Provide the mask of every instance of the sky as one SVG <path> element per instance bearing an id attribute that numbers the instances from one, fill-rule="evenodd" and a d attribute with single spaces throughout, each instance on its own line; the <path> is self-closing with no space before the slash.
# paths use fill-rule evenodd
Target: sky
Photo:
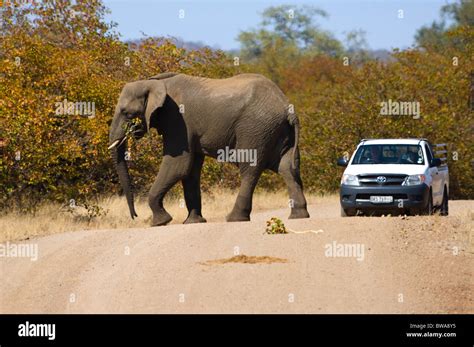
<path id="1" fill-rule="evenodd" d="M 439 18 L 439 10 L 448 0 L 318 0 L 295 1 L 267 0 L 190 0 L 186 1 L 152 0 L 104 0 L 105 5 L 111 12 L 106 18 L 118 24 L 117 29 L 123 40 L 142 38 L 144 34 L 151 36 L 168 36 L 181 38 L 185 41 L 201 42 L 212 47 L 227 50 L 239 48 L 239 43 L 236 39 L 240 31 L 256 28 L 261 20 L 261 13 L 266 7 L 284 4 L 295 5 L 313 5 L 329 13 L 329 18 L 316 18 L 320 28 L 331 32 L 342 41 L 348 31 L 361 29 L 366 32 L 366 39 L 370 49 L 409 48 L 414 42 L 414 35 L 421 26 L 430 24 Z M 401 9 L 404 17 L 399 19 Z"/>

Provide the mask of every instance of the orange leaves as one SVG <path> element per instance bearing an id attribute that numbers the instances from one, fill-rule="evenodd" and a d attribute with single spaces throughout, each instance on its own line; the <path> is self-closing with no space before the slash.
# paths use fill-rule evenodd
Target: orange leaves
<path id="1" fill-rule="evenodd" d="M 9 18 L 25 18 L 18 21 L 6 21 L 7 28 L 0 44 L 0 138 L 5 139 L 4 156 L 0 170 L 0 208 L 6 206 L 12 198 L 22 196 L 57 199 L 67 201 L 72 198 L 117 190 L 115 173 L 107 146 L 109 125 L 120 90 L 125 82 L 147 77 L 165 71 L 185 71 L 192 74 L 216 77 L 232 75 L 236 70 L 224 55 L 210 50 L 188 51 L 175 45 L 169 40 L 158 38 L 149 38 L 139 42 L 136 47 L 120 42 L 103 18 L 104 8 L 99 1 L 78 2 L 60 1 L 56 7 L 53 0 L 46 0 L 28 8 L 7 9 Z M 161 140 L 155 135 L 136 144 L 130 144 L 133 148 L 132 175 L 143 190 L 152 182 L 160 161 Z M 57 113 L 57 104 L 65 101 L 75 103 L 93 103 L 95 111 L 93 119 L 83 114 Z M 76 17 L 69 16 L 72 12 L 76 11 Z M 16 161 L 16 152 L 20 154 Z"/>
<path id="2" fill-rule="evenodd" d="M 449 160 L 453 197 L 471 197 L 474 193 L 474 178 L 471 174 L 472 155 L 466 148 L 474 148 L 474 135 L 472 131 L 472 113 L 469 109 L 469 77 L 474 68 L 471 51 L 461 50 L 456 45 L 441 51 L 429 51 L 414 49 L 394 52 L 392 61 L 384 63 L 370 61 L 361 66 L 343 66 L 342 60 L 325 57 L 303 57 L 280 74 L 281 85 L 295 107 L 296 113 L 301 117 L 302 129 L 301 149 L 302 155 L 302 174 L 306 187 L 320 190 L 337 189 L 341 171 L 334 166 L 335 160 L 346 151 L 352 153 L 360 138 L 377 137 L 426 137 L 436 143 L 449 143 L 451 158 L 458 156 L 458 160 Z M 405 116 L 380 116 L 380 102 L 390 100 L 419 102 L 421 114 L 420 120 Z M 459 29 L 457 34 L 469 38 L 474 31 L 471 27 L 470 34 Z"/>
<path id="3" fill-rule="evenodd" d="M 439 51 L 414 49 L 394 52 L 394 61 L 384 63 L 369 61 L 362 65 L 344 65 L 343 60 L 322 55 L 295 54 L 294 47 L 276 46 L 250 65 L 243 57 L 238 66 L 225 52 L 208 49 L 186 50 L 163 38 L 149 38 L 130 44 L 120 42 L 104 19 L 104 9 L 99 1 L 60 1 L 57 8 L 52 0 L 45 0 L 29 8 L 5 9 L 5 35 L 0 42 L 0 138 L 5 140 L 0 168 L 0 208 L 20 196 L 35 196 L 65 201 L 87 195 L 113 192 L 117 189 L 116 176 L 107 146 L 109 125 L 119 93 L 126 82 L 146 78 L 161 72 L 170 71 L 215 78 L 224 78 L 243 72 L 262 72 L 277 82 L 289 98 L 301 120 L 302 130 L 300 145 L 304 186 L 314 190 L 337 190 L 340 173 L 334 161 L 345 152 L 351 152 L 362 137 L 397 137 L 418 136 L 450 144 L 450 154 L 456 152 L 459 159 L 449 161 L 453 195 L 468 197 L 474 195 L 474 179 L 470 173 L 474 143 L 472 131 L 472 114 L 468 108 L 470 73 L 474 68 L 472 57 L 474 38 L 474 29 L 461 26 L 446 32 L 451 39 L 462 43 Z M 152 182 L 161 160 L 162 141 L 156 133 L 131 144 L 132 158 L 129 169 L 138 189 L 146 190 Z M 239 177 L 233 167 L 206 160 L 203 170 L 202 180 L 204 189 L 220 182 L 228 186 L 236 185 Z M 421 118 L 380 116 L 380 102 L 388 99 L 421 102 Z M 96 115 L 91 119 L 83 114 L 57 114 L 55 104 L 65 101 L 93 103 Z M 266 174 L 261 178 L 260 187 L 275 189 L 282 180 Z M 59 14 L 59 22 L 53 19 Z"/>

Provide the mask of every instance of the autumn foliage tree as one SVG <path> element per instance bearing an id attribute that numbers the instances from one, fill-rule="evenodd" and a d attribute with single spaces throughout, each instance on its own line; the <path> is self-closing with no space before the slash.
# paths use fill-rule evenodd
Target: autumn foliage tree
<path id="1" fill-rule="evenodd" d="M 177 47 L 169 40 L 158 38 L 148 38 L 135 45 L 129 45 L 120 41 L 112 26 L 103 21 L 106 10 L 100 1 L 92 0 L 47 0 L 42 2 L 5 4 L 0 52 L 0 137 L 4 142 L 0 176 L 1 190 L 0 203 L 4 206 L 12 206 L 11 201 L 23 209 L 33 208 L 36 202 L 46 198 L 66 202 L 72 199 L 88 199 L 102 193 L 113 192 L 118 188 L 116 175 L 108 151 L 108 128 L 120 90 L 125 82 L 146 78 L 161 72 L 174 71 L 212 77 L 226 77 L 239 72 L 222 51 L 213 51 L 207 48 L 189 51 Z M 150 184 L 159 164 L 161 143 L 157 135 L 152 135 L 148 141 L 133 144 L 131 168 L 138 187 L 143 183 Z M 95 105 L 94 118 L 78 114 L 57 113 L 57 104 L 65 101 L 70 102 L 89 102 Z"/>
<path id="2" fill-rule="evenodd" d="M 259 53 L 263 60 L 254 64 L 254 69 L 278 82 L 293 104 L 302 124 L 300 147 L 302 158 L 302 176 L 307 189 L 318 191 L 337 191 L 342 170 L 335 165 L 337 158 L 346 155 L 351 155 L 362 138 L 397 138 L 418 137 L 427 138 L 433 143 L 444 143 L 448 145 L 448 164 L 450 168 L 450 198 L 472 198 L 474 194 L 474 177 L 472 173 L 474 140 L 474 118 L 470 103 L 471 76 L 474 72 L 474 63 L 472 56 L 474 49 L 473 7 L 463 0 L 458 5 L 453 4 L 445 8 L 462 19 L 440 33 L 442 37 L 435 41 L 444 45 L 428 45 L 402 51 L 394 50 L 389 61 L 382 62 L 372 59 L 354 49 L 349 49 L 338 55 L 305 53 L 303 49 L 289 58 L 284 54 L 279 54 L 274 45 L 265 45 Z M 419 103 L 421 111 L 420 118 L 406 116 L 381 116 L 381 103 L 389 100 Z M 282 181 L 278 176 L 266 174 L 263 178 L 264 185 L 278 189 L 285 187 Z M 250 33 L 245 33 L 245 42 L 254 42 L 248 37 Z M 268 65 L 267 57 L 277 61 Z M 280 14 L 288 8 L 280 7 Z M 304 25 L 293 30 L 304 30 Z M 289 48 L 294 46 L 289 39 Z M 288 46 L 280 42 L 281 47 Z M 294 34 L 287 37 L 298 37 Z"/>
<path id="3" fill-rule="evenodd" d="M 106 10 L 100 0 L 45 0 L 41 2 L 10 2 L 3 7 L 0 49 L 0 208 L 16 206 L 26 210 L 32 209 L 45 198 L 66 203 L 71 199 L 86 201 L 105 194 L 118 193 L 119 186 L 107 146 L 109 126 L 120 90 L 126 82 L 146 78 L 161 72 L 172 71 L 214 78 L 224 78 L 243 72 L 260 72 L 274 80 L 288 96 L 301 120 L 302 132 L 300 143 L 302 158 L 302 175 L 306 189 L 317 191 L 337 191 L 341 170 L 335 166 L 336 158 L 353 151 L 360 139 L 371 137 L 426 137 L 435 143 L 449 144 L 449 162 L 451 177 L 451 197 L 474 197 L 474 177 L 472 173 L 473 115 L 469 105 L 470 75 L 474 69 L 473 57 L 474 30 L 468 19 L 456 12 L 464 21 L 441 32 L 443 44 L 392 52 L 393 60 L 382 62 L 365 58 L 356 62 L 357 51 L 347 50 L 329 34 L 317 30 L 307 15 L 294 14 L 302 25 L 295 25 L 281 17 L 288 7 L 268 9 L 264 30 L 244 32 L 240 37 L 245 43 L 240 66 L 234 66 L 234 59 L 223 52 L 209 49 L 186 50 L 163 38 L 145 38 L 134 44 L 122 42 L 114 27 L 105 21 Z M 131 144 L 130 170 L 136 187 L 144 192 L 151 184 L 161 161 L 161 139 L 155 132 L 142 140 Z M 238 171 L 230 165 L 206 159 L 201 181 L 205 190 L 218 183 L 233 188 L 238 185 Z M 380 116 L 380 103 L 389 100 L 421 102 L 421 119 L 404 116 Z M 95 105 L 94 116 L 57 112 L 58 103 L 69 102 L 89 102 Z M 281 189 L 285 185 L 277 175 L 265 173 L 259 184 L 259 189 Z M 303 33 L 291 33 L 306 28 L 312 29 Z"/>

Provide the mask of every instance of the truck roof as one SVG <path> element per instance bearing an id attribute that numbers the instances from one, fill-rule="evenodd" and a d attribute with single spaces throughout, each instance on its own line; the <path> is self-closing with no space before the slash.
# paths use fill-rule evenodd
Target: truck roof
<path id="1" fill-rule="evenodd" d="M 366 145 L 375 144 L 415 144 L 415 145 L 420 143 L 420 141 L 428 141 L 427 139 L 423 138 L 410 138 L 402 139 L 404 138 L 400 138 L 396 139 L 363 139 L 360 144 L 368 144 Z"/>

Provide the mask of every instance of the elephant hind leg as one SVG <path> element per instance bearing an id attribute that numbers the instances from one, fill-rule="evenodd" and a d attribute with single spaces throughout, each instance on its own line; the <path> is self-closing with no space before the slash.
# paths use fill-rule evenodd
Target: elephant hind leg
<path id="1" fill-rule="evenodd" d="M 239 192 L 235 203 L 233 209 L 230 214 L 227 214 L 226 221 L 230 222 L 243 221 L 249 221 L 252 208 L 252 201 L 253 193 L 257 184 L 263 169 L 257 166 L 253 167 L 246 163 L 240 166 L 241 176 L 241 184 Z"/>
<path id="2" fill-rule="evenodd" d="M 174 157 L 167 155 L 164 156 L 161 164 L 159 172 L 149 193 L 149 205 L 153 212 L 153 216 L 151 226 L 157 226 L 164 225 L 170 222 L 172 219 L 171 215 L 164 209 L 163 200 L 167 192 L 179 181 L 189 175 L 192 163 L 192 157 L 190 153 L 186 153 L 176 157 Z"/>
<path id="3" fill-rule="evenodd" d="M 278 173 L 283 177 L 287 186 L 290 199 L 291 212 L 289 219 L 305 218 L 309 218 L 310 216 L 307 210 L 307 203 L 305 197 L 303 193 L 303 184 L 300 175 L 299 164 L 299 160 L 296 160 L 297 165 L 296 169 L 292 167 L 292 151 L 290 150 L 285 153 L 281 159 L 278 169 Z"/>
<path id="4" fill-rule="evenodd" d="M 204 160 L 204 155 L 200 154 L 195 154 L 194 160 L 192 166 L 190 174 L 185 178 L 182 181 L 183 188 L 185 200 L 188 211 L 188 216 L 184 223 L 184 224 L 195 223 L 203 223 L 207 220 L 202 216 L 201 207 L 201 200 L 200 181 L 201 171 Z"/>

